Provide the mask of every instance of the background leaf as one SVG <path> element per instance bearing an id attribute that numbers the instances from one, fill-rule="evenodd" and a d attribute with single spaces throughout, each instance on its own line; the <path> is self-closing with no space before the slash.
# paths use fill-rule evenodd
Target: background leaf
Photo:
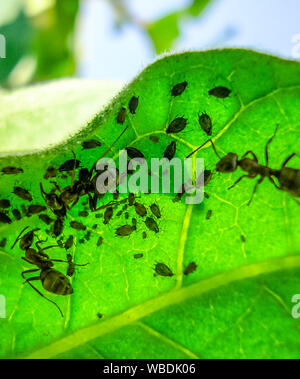
<path id="1" fill-rule="evenodd" d="M 119 218 L 115 215 L 107 226 L 91 212 L 86 219 L 78 215 L 86 206 L 80 202 L 65 219 L 64 240 L 72 233 L 75 237 L 74 255 L 76 263 L 91 263 L 86 267 L 77 268 L 73 281 L 74 294 L 66 298 L 48 295 L 59 304 L 65 315 L 63 320 L 55 308 L 22 283 L 20 272 L 29 267 L 20 258 L 22 253 L 17 247 L 11 252 L 10 247 L 18 234 L 25 226 L 40 227 L 39 238 L 48 238 L 47 245 L 54 243 L 37 216 L 25 217 L 11 225 L 0 225 L 0 234 L 8 240 L 1 254 L 0 293 L 6 295 L 8 319 L 1 321 L 1 353 L 3 357 L 27 356 L 38 358 L 65 357 L 146 358 L 277 357 L 299 357 L 299 322 L 291 317 L 291 298 L 299 289 L 300 256 L 299 207 L 289 195 L 279 191 L 266 181 L 260 186 L 251 207 L 246 207 L 255 181 L 246 180 L 229 192 L 228 187 L 241 175 L 240 171 L 229 175 L 215 174 L 205 190 L 211 196 L 198 206 L 186 206 L 184 202 L 173 203 L 173 196 L 164 194 L 141 195 L 140 202 L 146 205 L 149 214 L 149 206 L 155 202 L 161 208 L 162 218 L 158 221 L 160 232 L 155 234 L 147 230 L 143 220 L 136 215 L 133 207 L 128 208 L 128 217 L 137 217 L 137 231 L 127 238 L 115 237 L 115 228 L 128 223 L 124 212 Z M 72 157 L 72 149 L 85 167 L 90 167 L 124 129 L 115 122 L 120 106 L 126 106 L 133 95 L 140 96 L 136 115 L 127 115 L 125 125 L 131 126 L 114 148 L 113 155 L 121 148 L 132 146 L 142 151 L 147 159 L 161 157 L 167 145 L 174 139 L 177 143 L 177 157 L 183 158 L 208 138 L 198 124 L 198 113 L 205 112 L 211 116 L 213 123 L 213 138 L 220 154 L 232 151 L 240 155 L 251 148 L 263 163 L 265 145 L 279 123 L 279 131 L 270 148 L 271 166 L 277 168 L 291 152 L 299 152 L 299 115 L 300 64 L 244 50 L 222 50 L 200 53 L 189 53 L 167 57 L 150 66 L 126 88 L 80 133 L 52 149 L 26 156 L 5 157 L 0 160 L 0 169 L 11 165 L 24 168 L 24 174 L 16 176 L 1 176 L 0 181 L 1 197 L 11 200 L 12 208 L 21 208 L 21 204 L 11 192 L 14 185 L 21 185 L 30 190 L 36 203 L 43 204 L 39 189 L 40 180 L 48 191 L 51 186 L 44 181 L 43 174 L 49 165 L 58 166 Z M 166 135 L 165 131 L 171 120 L 184 115 L 188 120 L 188 127 L 178 135 Z M 166 263 L 175 274 L 172 278 L 153 277 L 153 266 L 157 261 Z M 209 145 L 197 154 L 205 159 L 207 169 L 214 169 L 217 159 Z M 220 85 L 228 87 L 232 92 L 227 99 L 218 99 L 208 95 L 209 90 Z M 104 144 L 98 151 L 84 151 L 79 144 L 89 138 L 97 138 Z M 181 97 L 173 98 L 170 93 L 174 85 L 185 80 L 189 83 Z M 87 232 L 74 232 L 68 225 L 75 219 L 87 225 Z M 183 268 L 193 261 L 197 263 L 198 269 L 189 276 L 183 276 Z M 51 250 L 51 257 L 63 259 L 66 252 L 58 248 Z M 68 186 L 70 179 L 58 178 L 59 186 Z M 149 141 L 151 134 L 159 137 L 159 144 Z M 91 234 L 90 239 L 81 245 L 88 230 Z M 103 237 L 103 246 L 96 247 L 99 236 Z M 143 259 L 133 259 L 135 253 L 143 253 Z M 209 210 L 213 211 L 211 220 L 205 219 Z M 113 199 L 106 194 L 103 204 Z M 65 266 L 59 264 L 58 269 L 65 273 Z M 290 164 L 298 168 L 296 159 Z M 141 238 L 145 230 L 148 238 Z M 34 111 L 31 116 L 34 123 Z"/>

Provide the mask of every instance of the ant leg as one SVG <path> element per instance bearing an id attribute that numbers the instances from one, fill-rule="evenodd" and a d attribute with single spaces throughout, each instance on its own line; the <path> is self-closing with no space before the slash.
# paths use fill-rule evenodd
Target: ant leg
<path id="1" fill-rule="evenodd" d="M 275 182 L 274 179 L 270 176 L 268 176 L 268 178 L 273 185 L 278 189 L 281 190 L 281 186 L 280 188 Z"/>
<path id="2" fill-rule="evenodd" d="M 55 182 L 54 181 L 50 181 L 51 184 L 53 184 L 58 192 L 62 192 L 62 190 L 59 185 Z"/>
<path id="3" fill-rule="evenodd" d="M 300 207 L 300 202 L 293 197 L 292 198 Z"/>
<path id="4" fill-rule="evenodd" d="M 189 158 L 196 153 L 201 149 L 208 143 L 210 142 L 212 146 L 214 152 L 219 159 L 221 159 L 221 158 L 217 151 L 213 141 L 214 140 L 210 139 L 208 140 L 199 147 L 186 157 L 186 159 Z"/>
<path id="5" fill-rule="evenodd" d="M 282 170 L 287 164 L 290 160 L 296 156 L 298 155 L 296 153 L 292 153 L 291 155 L 287 157 L 285 161 L 283 163 L 281 167 Z"/>
<path id="6" fill-rule="evenodd" d="M 28 226 L 24 228 L 18 236 L 15 241 L 11 248 L 12 250 L 14 248 L 16 244 L 20 239 L 21 236 L 25 231 L 26 230 L 30 227 Z"/>
<path id="7" fill-rule="evenodd" d="M 28 278 L 25 283 L 28 283 L 31 287 L 33 289 L 42 297 L 56 306 L 60 313 L 63 318 L 64 316 L 59 306 L 53 301 L 48 298 L 44 295 L 31 283 L 29 282 L 33 281 L 37 281 L 41 279 L 40 278 L 39 276 L 37 277 Z M 39 271 L 38 269 L 37 271 Z"/>
<path id="8" fill-rule="evenodd" d="M 66 263 L 71 263 L 75 266 L 79 266 L 83 267 L 89 265 L 89 262 L 85 264 L 76 264 L 71 261 L 67 261 L 56 259 L 51 259 L 50 258 L 51 262 Z"/>
<path id="9" fill-rule="evenodd" d="M 264 178 L 265 177 L 261 177 L 256 183 L 251 197 L 247 205 L 250 206 L 251 203 L 253 199 L 259 185 L 263 182 Z"/>
<path id="10" fill-rule="evenodd" d="M 252 179 L 256 177 L 254 176 L 248 175 L 244 175 L 240 177 L 233 185 L 228 188 L 228 190 L 229 190 L 235 187 L 242 179 L 247 178 Z"/>
<path id="11" fill-rule="evenodd" d="M 243 160 L 247 155 L 251 154 L 254 160 L 254 161 L 258 163 L 258 159 L 254 152 L 252 151 L 247 151 L 242 157 Z"/>
<path id="12" fill-rule="evenodd" d="M 269 146 L 272 142 L 276 135 L 279 127 L 278 123 L 275 130 L 275 131 L 273 135 L 267 142 L 265 148 L 265 156 L 266 166 L 270 165 L 269 164 L 269 154 L 268 150 Z"/>
<path id="13" fill-rule="evenodd" d="M 72 206 L 67 209 L 71 210 L 79 201 L 80 197 L 78 196 L 76 200 L 73 202 Z"/>
<path id="14" fill-rule="evenodd" d="M 21 275 L 22 275 L 23 279 L 27 280 L 26 279 L 25 274 L 30 273 L 37 272 L 40 270 L 38 269 L 33 269 L 29 270 L 23 271 Z M 23 257 L 21 258 L 27 261 L 27 259 Z"/>

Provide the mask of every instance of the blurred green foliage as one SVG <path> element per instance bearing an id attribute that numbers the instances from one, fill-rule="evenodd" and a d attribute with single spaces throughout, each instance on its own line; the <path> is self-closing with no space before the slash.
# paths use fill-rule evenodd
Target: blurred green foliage
<path id="1" fill-rule="evenodd" d="M 7 58 L 0 61 L 0 84 L 9 88 L 18 87 L 33 82 L 74 75 L 76 68 L 75 41 L 74 37 L 80 2 L 85 0 L 0 0 L 0 33 L 6 37 L 6 46 Z M 147 34 L 152 42 L 156 55 L 171 50 L 180 34 L 180 21 L 194 17 L 198 17 L 212 0 L 194 0 L 181 10 L 173 11 L 152 22 L 137 19 L 130 11 L 127 0 L 108 0 L 113 10 L 115 27 L 120 30 L 125 23 L 134 25 Z"/>
<path id="2" fill-rule="evenodd" d="M 33 82 L 72 75 L 75 73 L 76 65 L 74 54 L 74 31 L 76 19 L 79 8 L 79 0 L 65 1 L 43 0 L 38 1 L 28 0 L 10 0 L 9 4 L 4 0 L 0 0 L 1 17 L 0 18 L 0 34 L 4 35 L 6 39 L 6 46 L 7 58 L 0 61 L 0 83 L 9 87 L 15 87 Z"/>

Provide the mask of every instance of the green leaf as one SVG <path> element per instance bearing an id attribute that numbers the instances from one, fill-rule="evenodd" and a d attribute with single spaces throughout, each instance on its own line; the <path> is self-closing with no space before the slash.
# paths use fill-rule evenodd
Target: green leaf
<path id="1" fill-rule="evenodd" d="M 147 31 L 154 45 L 156 53 L 159 54 L 170 51 L 174 45 L 175 42 L 180 35 L 180 21 L 186 19 L 199 16 L 207 7 L 211 2 L 211 0 L 194 0 L 190 6 L 181 10 L 176 11 L 168 14 L 152 23 L 147 26 Z"/>
<path id="2" fill-rule="evenodd" d="M 164 17 L 149 25 L 147 29 L 149 35 L 152 40 L 157 54 L 160 54 L 166 51 L 170 51 L 172 47 L 174 42 L 180 35 L 179 26 L 180 12 L 174 12 Z"/>
<path id="3" fill-rule="evenodd" d="M 157 203 L 163 216 L 158 221 L 160 232 L 156 234 L 147 229 L 142 218 L 136 215 L 134 207 L 128 207 L 129 219 L 137 217 L 137 230 L 128 237 L 117 237 L 114 230 L 127 222 L 124 212 L 121 217 L 114 216 L 107 226 L 91 212 L 86 219 L 77 214 L 85 208 L 81 201 L 67 214 L 63 235 L 65 241 L 71 233 L 75 236 L 74 259 L 77 264 L 91 263 L 84 267 L 77 267 L 72 282 L 74 294 L 70 296 L 46 295 L 60 306 L 64 314 L 63 320 L 56 308 L 23 283 L 21 272 L 35 267 L 21 260 L 22 252 L 18 245 L 11 251 L 13 242 L 24 227 L 42 228 L 37 234 L 41 240 L 49 239 L 43 246 L 53 245 L 57 242 L 45 232 L 47 228 L 36 216 L 0 226 L 1 239 L 7 237 L 7 243 L 0 254 L 0 293 L 7 297 L 7 319 L 0 319 L 1 357 L 66 358 L 229 358 L 298 358 L 300 350 L 300 321 L 292 318 L 292 297 L 299 292 L 300 255 L 299 209 L 291 195 L 277 189 L 266 180 L 260 185 L 251 206 L 247 207 L 255 182 L 247 178 L 229 192 L 228 187 L 242 175 L 240 168 L 232 174 L 214 173 L 211 181 L 204 190 L 211 196 L 199 205 L 187 206 L 184 201 L 173 203 L 173 196 L 165 194 L 142 195 L 138 201 L 146 206 L 150 216 L 150 204 Z M 299 153 L 300 99 L 300 64 L 244 50 L 221 50 L 169 56 L 156 62 L 145 70 L 78 134 L 53 148 L 29 155 L 4 157 L 0 161 L 0 170 L 6 166 L 23 167 L 24 174 L 0 177 L 1 199 L 9 199 L 12 205 L 7 214 L 13 219 L 11 211 L 25 203 L 11 193 L 15 185 L 22 186 L 32 192 L 34 204 L 44 204 L 39 189 L 40 181 L 48 192 L 52 186 L 42 178 L 49 165 L 59 166 L 72 157 L 72 149 L 83 166 L 90 167 L 121 133 L 126 125 L 130 127 L 108 155 L 114 157 L 118 150 L 130 146 L 142 151 L 146 158 L 161 157 L 172 140 L 177 142 L 176 157 L 183 158 L 209 138 L 198 125 L 198 114 L 205 112 L 212 118 L 212 137 L 220 155 L 232 151 L 241 156 L 248 150 L 253 150 L 264 164 L 264 146 L 279 124 L 278 134 L 270 146 L 270 166 L 277 169 L 291 152 Z M 66 104 L 66 128 L 77 106 L 68 104 L 68 97 L 57 95 L 61 105 L 51 100 L 48 105 L 49 117 Z M 115 122 L 121 106 L 127 107 L 133 95 L 140 97 L 136 115 L 127 114 L 124 127 Z M 165 131 L 172 120 L 183 116 L 189 120 L 186 129 L 175 135 L 167 135 Z M 37 109 L 23 115 L 34 124 L 47 122 L 46 117 L 39 117 L 39 102 L 44 101 L 37 92 L 34 101 Z M 206 168 L 213 170 L 218 159 L 208 144 L 197 156 L 205 158 Z M 90 240 L 83 244 L 78 243 L 87 233 L 69 229 L 70 221 L 81 221 L 91 233 Z M 153 266 L 158 262 L 164 262 L 174 273 L 173 277 L 154 276 Z M 225 86 L 232 91 L 228 98 L 221 99 L 208 95 L 208 91 L 218 86 Z M 96 138 L 103 144 L 99 150 L 82 150 L 81 142 Z M 189 82 L 186 90 L 176 98 L 171 96 L 172 87 L 184 81 Z M 51 258 L 65 259 L 66 251 L 56 247 L 48 251 Z M 183 275 L 183 269 L 191 262 L 197 263 L 197 271 L 187 276 Z M 78 107 L 90 103 L 83 93 L 78 99 Z M 57 180 L 61 187 L 70 185 L 70 178 Z M 66 274 L 66 264 L 54 264 L 58 270 Z M 9 125 L 18 132 L 18 116 Z M 111 195 L 105 195 L 102 205 L 112 200 Z M 160 141 L 156 144 L 148 138 L 153 134 Z M 290 162 L 291 167 L 299 167 L 296 159 Z M 97 240 L 103 236 L 103 244 L 97 248 Z M 143 253 L 142 259 L 133 258 L 136 253 Z M 210 220 L 205 219 L 209 209 L 212 213 Z M 34 284 L 45 294 L 39 281 Z M 141 237 L 145 230 L 148 238 Z"/>

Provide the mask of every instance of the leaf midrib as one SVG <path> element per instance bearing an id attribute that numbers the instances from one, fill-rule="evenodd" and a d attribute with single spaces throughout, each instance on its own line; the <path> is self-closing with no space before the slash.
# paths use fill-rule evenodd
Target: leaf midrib
<path id="1" fill-rule="evenodd" d="M 115 331 L 123 327 L 131 324 L 151 314 L 167 307 L 204 294 L 234 282 L 256 277 L 265 274 L 270 274 L 279 271 L 295 268 L 300 268 L 300 256 L 296 255 L 270 259 L 257 263 L 233 269 L 200 281 L 198 283 L 176 290 L 171 291 L 133 307 L 126 311 L 107 320 L 79 330 L 71 334 L 56 341 L 49 345 L 34 352 L 23 358 L 28 359 L 45 359 L 54 357 L 69 351 L 104 335 Z"/>

